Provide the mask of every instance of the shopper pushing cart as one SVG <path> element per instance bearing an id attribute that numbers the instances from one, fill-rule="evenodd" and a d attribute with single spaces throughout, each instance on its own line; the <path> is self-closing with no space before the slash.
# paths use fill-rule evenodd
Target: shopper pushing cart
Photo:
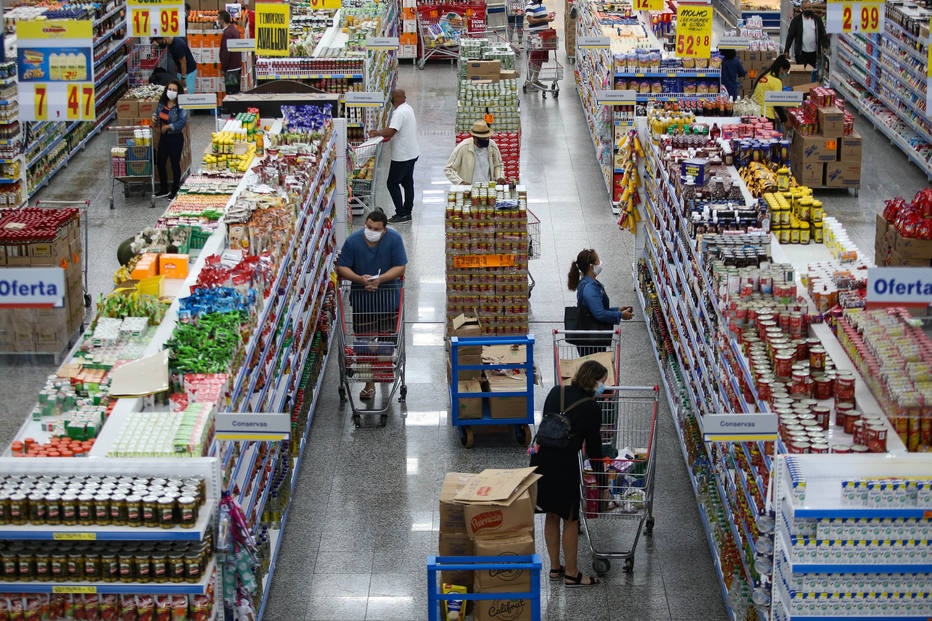
<path id="1" fill-rule="evenodd" d="M 549 25 L 554 19 L 554 14 L 548 12 L 542 0 L 531 0 L 526 9 L 526 18 L 528 36 L 527 45 L 527 67 L 526 80 L 523 86 L 524 91 L 530 90 L 541 92 L 545 98 L 547 92 L 551 92 L 555 98 L 559 96 L 559 87 L 558 83 L 563 77 L 563 66 L 556 60 L 557 40 L 557 32 Z M 548 81 L 552 84 L 549 87 L 544 83 Z"/>
<path id="2" fill-rule="evenodd" d="M 337 262 L 337 274 L 344 281 L 338 301 L 338 319 L 340 340 L 341 400 L 350 399 L 354 424 L 360 426 L 360 414 L 379 414 L 382 426 L 386 423 L 388 410 L 395 392 L 400 388 L 400 401 L 405 401 L 406 389 L 404 381 L 405 358 L 403 278 L 407 262 L 407 258 L 402 237 L 388 226 L 388 219 L 382 210 L 376 209 L 367 215 L 364 228 L 351 234 L 344 243 Z M 391 384 L 391 389 L 377 396 L 376 384 Z M 363 385 L 358 395 L 360 407 L 353 401 L 353 393 L 359 384 Z"/>

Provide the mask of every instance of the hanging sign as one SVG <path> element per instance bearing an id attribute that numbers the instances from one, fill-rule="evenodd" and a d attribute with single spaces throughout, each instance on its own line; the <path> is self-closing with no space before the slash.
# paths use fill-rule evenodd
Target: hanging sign
<path id="1" fill-rule="evenodd" d="M 665 7 L 665 3 L 664 0 L 633 0 L 633 8 L 637 11 L 663 11 Z"/>
<path id="2" fill-rule="evenodd" d="M 194 94 L 182 94 L 178 95 L 178 104 L 181 108 L 190 110 L 193 109 L 213 109 L 217 108 L 217 98 L 215 93 L 196 93 Z"/>
<path id="3" fill-rule="evenodd" d="M 748 49 L 750 46 L 750 38 L 746 37 L 730 36 L 722 36 L 719 40 L 716 48 L 720 50 L 725 49 Z"/>
<path id="4" fill-rule="evenodd" d="M 271 56 L 289 56 L 289 45 L 290 5 L 286 3 L 257 2 L 255 6 L 256 22 L 255 30 L 256 38 L 255 52 L 260 55 Z"/>
<path id="5" fill-rule="evenodd" d="M 900 304 L 913 304 L 917 303 L 932 304 L 932 268 L 912 267 L 880 267 L 868 269 L 867 303 Z M 906 239 L 905 242 L 914 242 L 918 245 L 930 243 L 926 240 L 914 240 Z"/>
<path id="6" fill-rule="evenodd" d="M 700 58 L 709 58 L 711 54 L 712 24 L 714 11 L 712 6 L 707 4 L 686 4 L 680 3 L 677 8 L 676 39 L 675 52 L 677 57 Z"/>
<path id="7" fill-rule="evenodd" d="M 96 119 L 93 65 L 93 22 L 89 20 L 47 20 L 43 21 L 20 21 L 16 22 L 17 44 L 17 62 L 19 117 L 20 121 L 92 121 Z"/>
<path id="8" fill-rule="evenodd" d="M 633 90 L 601 90 L 596 92 L 596 99 L 599 105 L 604 106 L 611 106 L 632 105 L 636 103 L 637 93 Z"/>
<path id="9" fill-rule="evenodd" d="M 374 91 L 368 92 L 349 91 L 344 94 L 344 102 L 347 107 L 382 107 L 385 101 L 385 97 L 383 93 Z"/>
<path id="10" fill-rule="evenodd" d="M 399 37 L 368 37 L 365 42 L 365 46 L 367 50 L 396 50 L 399 46 Z"/>
<path id="11" fill-rule="evenodd" d="M 581 36 L 577 38 L 577 48 L 589 50 L 602 49 L 610 49 L 610 37 L 596 36 Z"/>
<path id="12" fill-rule="evenodd" d="M 755 413 L 745 414 L 709 414 L 698 417 L 703 435 L 703 441 L 708 442 L 774 441 L 777 437 L 778 429 L 778 419 L 775 414 Z"/>
<path id="13" fill-rule="evenodd" d="M 184 3 L 177 0 L 127 0 L 128 16 L 128 30 L 133 37 L 168 37 L 185 36 L 185 10 Z"/>
<path id="14" fill-rule="evenodd" d="M 220 440 L 253 441 L 279 441 L 288 439 L 291 432 L 291 418 L 290 413 L 217 413 L 215 417 L 215 437 Z"/>
<path id="15" fill-rule="evenodd" d="M 480 255 L 461 255 L 453 257 L 454 267 L 458 269 L 469 268 L 506 267 L 511 267 L 515 265 L 515 256 L 511 254 L 482 254 Z"/>
<path id="16" fill-rule="evenodd" d="M 764 103 L 770 106 L 774 106 L 797 107 L 801 105 L 804 97 L 804 93 L 800 91 L 766 91 L 764 99 Z"/>
<path id="17" fill-rule="evenodd" d="M 825 27 L 827 33 L 835 33 L 850 34 L 854 33 L 867 34 L 881 32 L 883 28 L 884 2 L 854 2 L 838 0 L 828 0 L 826 7 L 826 16 Z"/>

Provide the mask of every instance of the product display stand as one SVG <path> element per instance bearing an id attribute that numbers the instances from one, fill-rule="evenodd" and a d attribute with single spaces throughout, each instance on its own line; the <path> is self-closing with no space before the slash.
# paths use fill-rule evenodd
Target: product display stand
<path id="1" fill-rule="evenodd" d="M 25 184 L 25 165 L 19 116 L 19 108 L 17 100 L 17 76 L 15 63 L 6 63 L 0 66 L 0 99 L 0 155 L 0 207 L 18 207 L 26 203 Z"/>
<path id="2" fill-rule="evenodd" d="M 932 125 L 926 109 L 927 56 L 925 52 L 928 36 L 920 31 L 927 30 L 932 11 L 917 3 L 909 2 L 901 5 L 885 5 L 882 33 L 868 35 L 857 33 L 832 35 L 833 51 L 830 78 L 831 85 L 844 95 L 845 100 L 864 116 L 915 164 L 932 179 Z"/>

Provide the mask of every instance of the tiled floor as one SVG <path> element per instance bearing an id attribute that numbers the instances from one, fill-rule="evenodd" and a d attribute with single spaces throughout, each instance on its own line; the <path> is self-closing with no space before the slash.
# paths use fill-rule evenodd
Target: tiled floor
<path id="1" fill-rule="evenodd" d="M 527 464 L 527 454 L 507 435 L 481 434 L 472 450 L 463 449 L 448 419 L 444 371 L 443 164 L 454 145 L 455 69 L 444 62 L 421 71 L 406 63 L 399 70 L 399 80 L 418 116 L 423 152 L 415 170 L 417 195 L 413 224 L 400 225 L 410 259 L 407 277 L 407 404 L 395 404 L 386 428 L 355 428 L 337 394 L 339 375 L 333 359 L 326 372 L 265 616 L 269 621 L 324 620 L 352 621 L 426 618 L 426 556 L 436 550 L 440 483 L 446 471 L 478 471 L 487 467 L 519 467 Z M 636 304 L 631 269 L 635 256 L 634 238 L 616 228 L 569 70 L 559 99 L 523 96 L 522 180 L 529 188 L 532 209 L 541 218 L 542 257 L 530 264 L 536 283 L 531 300 L 532 332 L 536 338 L 535 359 L 544 381 L 536 393 L 538 407 L 552 382 L 552 331 L 562 320 L 562 308 L 574 299 L 564 284 L 572 257 L 583 247 L 596 247 L 606 268 L 601 277 L 614 304 Z M 544 617 L 553 620 L 724 620 L 725 609 L 669 412 L 661 406 L 654 537 L 640 542 L 633 574 L 614 566 L 601 587 L 574 590 L 543 584 Z M 109 290 L 116 265 L 115 248 L 124 239 L 154 221 L 160 209 L 149 209 L 147 199 L 117 197 L 115 210 L 107 209 L 111 186 L 105 173 L 109 143 L 106 136 L 93 140 L 86 152 L 43 189 L 39 199 L 91 199 L 89 289 L 93 296 Z M 827 214 L 840 218 L 859 247 L 870 256 L 873 248 L 874 214 L 882 209 L 884 199 L 899 194 L 910 198 L 927 179 L 862 119 L 857 126 L 864 139 L 864 182 L 857 197 L 841 192 L 821 192 Z M 38 388 L 54 367 L 48 360 L 5 358 L 0 376 L 0 443 L 7 444 L 35 402 Z M 659 381 L 643 322 L 637 318 L 623 325 L 622 384 L 652 385 Z M 207 146 L 214 120 L 206 115 L 193 118 L 194 154 Z M 386 190 L 378 187 L 378 203 L 392 212 Z M 545 552 L 538 522 L 538 552 Z M 581 565 L 589 571 L 588 554 Z"/>

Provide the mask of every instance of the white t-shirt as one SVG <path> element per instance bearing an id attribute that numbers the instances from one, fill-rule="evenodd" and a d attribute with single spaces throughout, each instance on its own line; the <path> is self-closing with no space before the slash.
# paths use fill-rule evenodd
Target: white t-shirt
<path id="1" fill-rule="evenodd" d="M 490 172 L 489 151 L 488 147 L 484 148 L 474 147 L 475 159 L 472 183 L 482 183 L 490 181 Z"/>
<path id="2" fill-rule="evenodd" d="M 813 52 L 817 51 L 817 40 L 816 23 L 814 19 L 803 16 L 802 23 L 802 40 L 801 51 L 806 52 Z"/>
<path id="3" fill-rule="evenodd" d="M 396 161 L 408 161 L 419 157 L 420 151 L 417 135 L 417 123 L 413 109 L 406 101 L 394 109 L 388 126 L 397 131 L 391 139 L 392 153 L 391 160 Z"/>

